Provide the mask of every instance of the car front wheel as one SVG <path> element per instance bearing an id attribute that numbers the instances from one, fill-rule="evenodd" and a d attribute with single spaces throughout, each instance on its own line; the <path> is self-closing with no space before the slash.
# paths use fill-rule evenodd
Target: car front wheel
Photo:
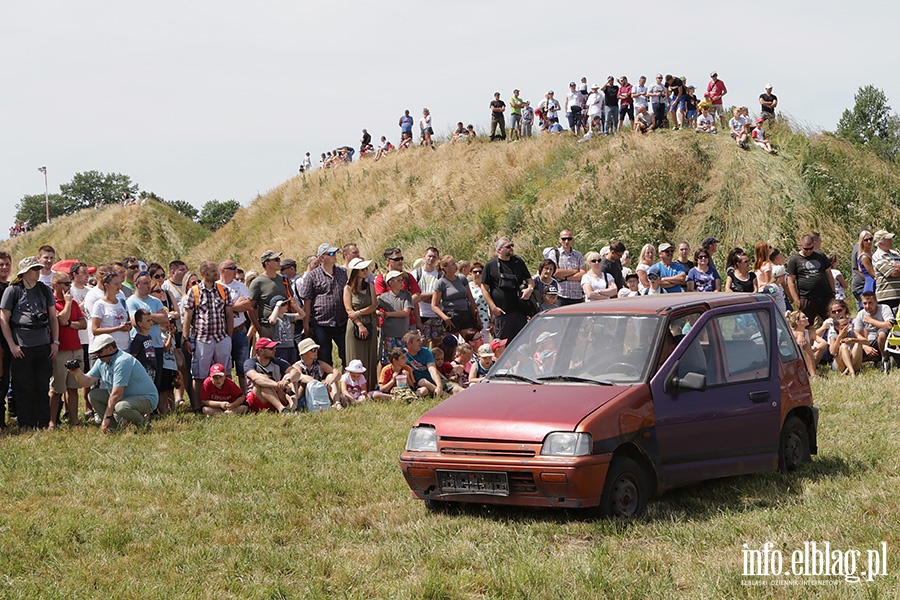
<path id="1" fill-rule="evenodd" d="M 781 433 L 779 451 L 779 468 L 783 471 L 793 471 L 797 469 L 803 464 L 810 462 L 811 458 L 809 436 L 808 430 L 802 420 L 795 416 L 790 416 L 786 420 Z"/>
<path id="2" fill-rule="evenodd" d="M 647 470 L 631 458 L 620 456 L 613 460 L 608 471 L 599 507 L 601 516 L 636 518 L 640 516 L 644 511 L 652 493 L 652 482 Z"/>

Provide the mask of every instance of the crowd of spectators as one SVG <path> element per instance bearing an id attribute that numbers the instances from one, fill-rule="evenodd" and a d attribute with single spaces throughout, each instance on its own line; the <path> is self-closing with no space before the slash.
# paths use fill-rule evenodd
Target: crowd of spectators
<path id="1" fill-rule="evenodd" d="M 30 222 L 27 220 L 23 221 L 16 221 L 14 225 L 9 228 L 9 238 L 11 239 L 18 236 L 30 231 Z"/>
<path id="2" fill-rule="evenodd" d="M 768 295 L 786 316 L 813 378 L 822 362 L 842 373 L 855 376 L 867 360 L 889 371 L 891 345 L 900 346 L 900 339 L 893 332 L 900 295 L 900 255 L 893 250 L 893 233 L 862 228 L 851 261 L 853 273 L 849 283 L 836 268 L 838 256 L 823 253 L 819 234 L 805 234 L 790 257 L 762 240 L 751 249 L 731 248 L 719 268 L 714 264 L 721 241 L 710 235 L 692 252 L 689 242 L 644 244 L 633 267 L 626 245 L 619 241 L 583 254 L 575 248 L 576 233 L 566 228 L 559 233 L 559 245 L 545 248 L 541 262 L 529 266 L 506 236 L 496 240 L 490 260 L 460 260 L 431 246 L 416 261 L 408 261 L 398 246 L 383 250 L 383 269 L 351 243 L 340 249 L 324 242 L 302 264 L 271 249 L 245 272 L 233 260 L 202 261 L 194 273 L 178 258 L 164 265 L 132 256 L 94 268 L 75 260 L 57 262 L 54 247 L 43 245 L 37 255 L 20 258 L 11 281 L 13 257 L 0 251 L 0 351 L 0 424 L 6 428 L 5 398 L 20 428 L 57 428 L 65 416 L 70 425 L 94 422 L 105 432 L 129 423 L 148 430 L 152 418 L 182 408 L 208 415 L 269 411 L 293 414 L 306 410 L 338 409 L 368 400 L 404 400 L 455 393 L 480 381 L 506 345 L 535 314 L 560 306 L 644 295 L 692 292 L 756 293 Z M 84 397 L 85 413 L 79 415 L 79 394 Z M 859 306 L 853 320 L 848 300 Z"/>
<path id="3" fill-rule="evenodd" d="M 531 101 L 522 98 L 520 89 L 514 89 L 505 102 L 500 91 L 495 92 L 489 104 L 491 141 L 533 137 L 533 132 L 560 133 L 567 131 L 585 141 L 597 135 L 613 135 L 624 127 L 642 133 L 663 129 L 691 129 L 699 133 L 716 134 L 720 131 L 728 131 L 739 147 L 750 149 L 752 143 L 770 153 L 776 152 L 766 137 L 765 122 L 775 118 L 778 99 L 769 83 L 758 97 L 759 115 L 752 118 L 748 107 L 741 106 L 726 114 L 724 98 L 728 92 L 726 85 L 714 70 L 701 97 L 694 85 L 688 85 L 686 77 L 656 74 L 654 83 L 648 84 L 647 76 L 641 75 L 633 85 L 626 76 L 608 76 L 604 82 L 589 85 L 586 77 L 581 78 L 580 83 L 570 82 L 567 92 L 558 98 L 551 89 L 533 107 Z M 407 109 L 399 119 L 400 141 L 396 147 L 383 135 L 377 147 L 373 145 L 371 135 L 363 128 L 360 142 L 360 158 L 375 154 L 376 160 L 389 153 L 409 148 L 413 141 L 415 120 Z M 329 168 L 354 160 L 355 150 L 348 145 L 321 154 L 320 167 Z M 428 108 L 423 108 L 418 124 L 420 145 L 435 147 L 432 116 Z M 448 139 L 452 142 L 474 139 L 477 135 L 474 126 L 459 123 Z M 313 169 L 308 152 L 298 169 L 303 173 Z"/>

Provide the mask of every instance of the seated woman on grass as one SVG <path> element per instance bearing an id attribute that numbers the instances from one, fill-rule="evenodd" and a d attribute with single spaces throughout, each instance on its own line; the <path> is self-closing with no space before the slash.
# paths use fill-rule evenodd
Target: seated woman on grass
<path id="1" fill-rule="evenodd" d="M 811 337 L 808 329 L 809 321 L 806 315 L 800 311 L 789 311 L 786 316 L 790 327 L 795 339 L 800 347 L 810 378 L 816 378 L 816 366 L 823 356 L 825 351 L 828 347 L 828 343 L 813 332 L 814 339 Z"/>

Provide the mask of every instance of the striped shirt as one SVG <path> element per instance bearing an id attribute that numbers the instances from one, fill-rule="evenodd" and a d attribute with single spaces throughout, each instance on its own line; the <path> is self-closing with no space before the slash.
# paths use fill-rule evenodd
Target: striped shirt
<path id="1" fill-rule="evenodd" d="M 885 251 L 880 248 L 872 254 L 872 260 L 875 271 L 876 287 L 876 296 L 879 303 L 900 299 L 900 277 L 891 277 L 891 273 L 896 266 L 900 265 L 900 255 L 890 251 Z"/>

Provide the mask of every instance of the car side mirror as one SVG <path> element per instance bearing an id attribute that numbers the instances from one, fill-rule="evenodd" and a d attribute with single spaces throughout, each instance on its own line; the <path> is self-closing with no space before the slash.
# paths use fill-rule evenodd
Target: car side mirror
<path id="1" fill-rule="evenodd" d="M 704 391 L 706 390 L 706 379 L 705 375 L 693 372 L 688 372 L 682 378 L 673 377 L 672 384 L 674 388 L 687 390 Z"/>

